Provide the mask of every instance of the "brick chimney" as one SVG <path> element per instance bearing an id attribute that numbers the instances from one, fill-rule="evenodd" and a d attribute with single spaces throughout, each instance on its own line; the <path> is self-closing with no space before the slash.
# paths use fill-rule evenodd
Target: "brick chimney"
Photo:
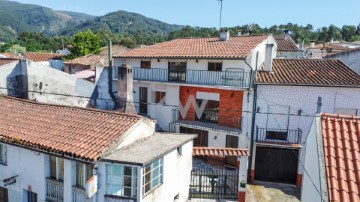
<path id="1" fill-rule="evenodd" d="M 222 30 L 220 33 L 220 41 L 225 41 L 229 40 L 230 36 L 230 32 L 229 31 L 225 29 L 226 30 Z"/>
<path id="2" fill-rule="evenodd" d="M 137 113 L 134 106 L 133 99 L 133 69 L 130 65 L 126 64 L 124 64 L 118 68 L 118 93 L 119 111 L 130 114 L 137 114 Z"/>
<path id="3" fill-rule="evenodd" d="M 273 49 L 274 45 L 273 43 L 269 44 L 266 44 L 265 56 L 264 67 L 264 71 L 271 72 L 272 70 L 272 61 L 274 56 L 274 52 Z"/>

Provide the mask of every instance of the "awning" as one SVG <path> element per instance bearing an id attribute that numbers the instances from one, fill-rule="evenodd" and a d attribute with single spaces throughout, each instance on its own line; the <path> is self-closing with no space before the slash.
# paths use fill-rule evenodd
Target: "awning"
<path id="1" fill-rule="evenodd" d="M 202 147 L 193 147 L 193 156 L 218 156 L 222 157 L 231 156 L 235 156 L 239 157 L 244 156 L 249 156 L 248 150 L 247 149 L 231 148 L 220 148 Z"/>

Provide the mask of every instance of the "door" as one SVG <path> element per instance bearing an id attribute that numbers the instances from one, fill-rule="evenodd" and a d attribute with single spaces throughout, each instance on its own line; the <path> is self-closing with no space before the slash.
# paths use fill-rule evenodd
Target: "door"
<path id="1" fill-rule="evenodd" d="M 186 62 L 169 62 L 168 65 L 168 77 L 169 81 L 184 82 L 186 82 Z"/>
<path id="2" fill-rule="evenodd" d="M 184 127 L 180 127 L 180 133 L 197 134 L 197 138 L 194 139 L 193 144 L 194 147 L 208 147 L 208 131 L 201 130 L 189 128 Z"/>
<path id="3" fill-rule="evenodd" d="M 146 87 L 139 87 L 139 96 L 140 110 L 140 114 L 147 114 L 148 112 L 148 104 L 147 106 L 148 100 L 148 88 Z"/>
<path id="4" fill-rule="evenodd" d="M 298 165 L 298 150 L 290 149 L 279 148 L 257 147 L 256 149 L 255 164 L 255 180 L 276 182 L 294 184 L 296 184 L 297 171 Z"/>
<path id="5" fill-rule="evenodd" d="M 238 136 L 227 135 L 226 138 L 226 148 L 238 148 Z M 225 165 L 227 165 L 233 167 L 237 167 L 237 157 L 235 156 L 227 156 L 229 157 L 225 157 Z"/>
<path id="6" fill-rule="evenodd" d="M 8 202 L 8 190 L 6 188 L 0 187 L 0 202 Z"/>

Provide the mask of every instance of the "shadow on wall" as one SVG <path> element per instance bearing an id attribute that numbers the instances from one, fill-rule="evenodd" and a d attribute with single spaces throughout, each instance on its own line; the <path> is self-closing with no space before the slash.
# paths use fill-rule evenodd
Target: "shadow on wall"
<path id="1" fill-rule="evenodd" d="M 99 95 L 97 86 L 93 83 L 76 77 L 75 75 L 71 75 L 53 68 L 30 61 L 23 60 L 16 63 L 12 63 L 9 65 L 2 66 L 0 69 L 0 87 L 7 89 L 1 91 L 10 96 L 32 100 L 45 103 L 81 107 L 96 107 L 96 100 Z"/>

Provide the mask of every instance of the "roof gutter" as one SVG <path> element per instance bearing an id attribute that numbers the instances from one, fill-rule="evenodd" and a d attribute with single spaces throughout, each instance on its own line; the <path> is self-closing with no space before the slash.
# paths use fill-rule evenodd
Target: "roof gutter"
<path id="1" fill-rule="evenodd" d="M 353 86 L 337 85 L 332 85 L 316 84 L 295 84 L 279 83 L 263 83 L 255 82 L 256 85 L 272 85 L 276 86 L 274 85 L 285 86 L 297 86 L 314 87 L 332 87 L 349 88 L 360 88 L 360 86 Z"/>

